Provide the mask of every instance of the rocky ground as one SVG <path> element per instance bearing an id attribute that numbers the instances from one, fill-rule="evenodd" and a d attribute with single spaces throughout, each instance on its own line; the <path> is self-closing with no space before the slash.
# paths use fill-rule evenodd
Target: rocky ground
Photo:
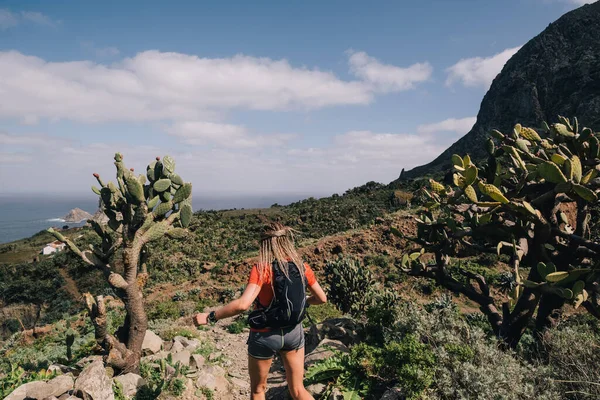
<path id="1" fill-rule="evenodd" d="M 163 340 L 152 331 L 148 331 L 143 345 L 144 353 L 143 361 L 167 376 L 178 376 L 177 369 L 168 364 L 188 367 L 181 376 L 185 382 L 185 389 L 180 396 L 160 395 L 160 399 L 205 399 L 211 397 L 216 400 L 247 399 L 251 396 L 247 365 L 247 330 L 239 334 L 231 334 L 226 329 L 227 321 L 220 321 L 214 326 L 193 331 L 197 338 L 177 336 L 168 341 Z M 45 399 L 75 400 L 79 399 L 110 400 L 114 399 L 113 384 L 118 381 L 124 396 L 130 398 L 143 388 L 146 383 L 142 377 L 132 373 L 114 377 L 111 368 L 105 368 L 100 356 L 90 356 L 78 362 L 77 369 L 61 365 L 53 365 L 49 369 L 59 374 L 51 380 L 30 382 L 18 388 L 5 399 L 8 400 Z M 347 319 L 333 319 L 306 329 L 306 368 L 315 362 L 331 356 L 334 349 L 344 351 L 356 335 L 354 323 Z M 280 362 L 276 359 L 269 374 L 267 399 L 284 399 L 288 398 L 285 374 Z M 317 384 L 308 387 L 309 391 L 316 397 L 326 389 L 325 385 Z M 160 360 L 170 358 L 169 364 Z"/>

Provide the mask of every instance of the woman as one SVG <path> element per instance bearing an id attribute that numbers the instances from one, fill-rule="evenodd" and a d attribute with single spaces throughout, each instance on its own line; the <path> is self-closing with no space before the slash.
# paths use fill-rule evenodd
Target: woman
<path id="1" fill-rule="evenodd" d="M 274 223 L 269 225 L 261 237 L 258 264 L 252 268 L 246 289 L 241 297 L 210 313 L 197 314 L 194 318 L 194 322 L 199 325 L 234 316 L 244 312 L 254 303 L 256 308 L 253 314 L 261 315 L 262 310 L 266 310 L 264 327 L 251 327 L 248 343 L 248 365 L 251 383 L 251 399 L 264 399 L 268 375 L 274 355 L 279 352 L 284 364 L 289 391 L 294 399 L 314 399 L 303 386 L 304 368 L 304 333 L 301 322 L 296 322 L 304 317 L 304 306 L 301 315 L 294 314 L 287 309 L 287 315 L 294 315 L 293 326 L 288 326 L 269 317 L 281 302 L 291 304 L 291 300 L 278 301 L 281 296 L 281 282 L 288 284 L 293 283 L 294 287 L 285 287 L 285 293 L 296 291 L 302 293 L 302 307 L 306 301 L 310 305 L 324 304 L 327 300 L 326 295 L 316 280 L 313 271 L 307 264 L 303 263 L 294 246 L 293 239 L 293 230 L 278 223 Z M 305 299 L 305 282 L 311 294 Z M 299 274 L 302 280 L 293 279 Z"/>

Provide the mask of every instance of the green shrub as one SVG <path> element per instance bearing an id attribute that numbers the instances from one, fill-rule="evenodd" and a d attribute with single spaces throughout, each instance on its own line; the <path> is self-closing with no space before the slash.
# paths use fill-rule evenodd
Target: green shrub
<path id="1" fill-rule="evenodd" d="M 247 317 L 244 315 L 242 315 L 238 317 L 232 323 L 227 326 L 227 331 L 232 334 L 239 334 L 243 332 L 243 330 L 249 326 L 247 321 Z"/>
<path id="2" fill-rule="evenodd" d="M 171 300 L 165 301 L 160 301 L 151 306 L 147 314 L 149 320 L 160 319 L 175 319 L 180 317 L 180 309 L 179 305 L 175 302 Z"/>
<path id="3" fill-rule="evenodd" d="M 350 313 L 354 315 L 360 315 L 364 313 L 374 282 L 372 274 L 368 268 L 361 265 L 360 260 L 349 258 L 327 262 L 324 272 L 325 280 L 328 286 L 327 294 L 328 300 L 338 308 L 343 313 Z"/>

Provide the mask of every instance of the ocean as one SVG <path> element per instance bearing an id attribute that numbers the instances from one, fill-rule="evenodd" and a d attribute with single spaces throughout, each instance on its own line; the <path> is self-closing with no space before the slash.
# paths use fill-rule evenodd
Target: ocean
<path id="1" fill-rule="evenodd" d="M 37 194 L 1 194 L 0 199 L 0 243 L 5 243 L 29 237 L 50 227 L 61 227 L 65 225 L 72 227 L 85 225 L 85 221 L 78 224 L 64 222 L 63 217 L 74 208 L 79 208 L 92 214 L 98 209 L 98 198 L 93 195 L 83 196 L 72 195 L 68 196 Z M 239 208 L 261 208 L 268 207 L 275 203 L 283 205 L 312 196 L 317 197 L 313 194 L 275 194 L 262 196 L 250 195 L 198 196 L 193 197 L 193 210 L 217 210 Z"/>

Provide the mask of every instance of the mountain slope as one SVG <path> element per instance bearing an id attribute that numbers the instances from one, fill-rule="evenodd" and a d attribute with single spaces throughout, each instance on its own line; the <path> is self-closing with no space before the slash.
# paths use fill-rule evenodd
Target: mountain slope
<path id="1" fill-rule="evenodd" d="M 600 0 L 592 4 L 583 6 L 564 15 L 527 43 L 509 60 L 495 79 L 482 101 L 476 122 L 471 131 L 455 143 L 432 162 L 403 173 L 400 179 L 413 178 L 445 170 L 450 166 L 450 158 L 452 154 L 469 154 L 473 157 L 479 158 L 485 156 L 484 142 L 490 129 L 508 131 L 517 121 L 526 126 L 539 127 L 542 121 L 554 122 L 558 114 L 569 117 L 577 116 L 582 125 L 600 129 Z"/>

